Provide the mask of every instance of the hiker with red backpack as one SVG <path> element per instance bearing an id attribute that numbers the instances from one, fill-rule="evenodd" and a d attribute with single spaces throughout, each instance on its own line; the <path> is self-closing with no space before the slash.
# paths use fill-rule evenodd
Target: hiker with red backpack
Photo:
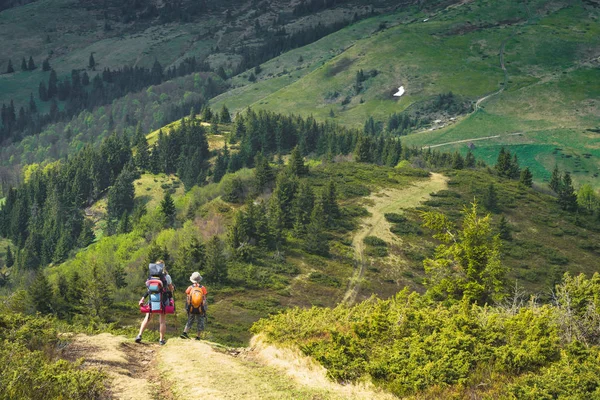
<path id="1" fill-rule="evenodd" d="M 196 321 L 197 327 L 197 331 L 196 340 L 200 340 L 201 333 L 204 329 L 207 309 L 207 289 L 199 283 L 204 279 L 198 272 L 194 272 L 190 277 L 191 284 L 186 290 L 186 308 L 188 315 L 188 319 L 184 329 L 184 331 L 180 337 L 184 339 L 189 339 L 188 331 L 190 330 L 195 320 Z"/>
<path id="2" fill-rule="evenodd" d="M 146 315 L 140 327 L 139 333 L 135 339 L 135 343 L 141 343 L 142 339 L 142 335 L 152 317 L 153 313 L 160 313 L 160 323 L 159 332 L 160 336 L 159 343 L 161 345 L 167 344 L 164 338 L 166 331 L 166 314 L 174 313 L 174 301 L 172 295 L 174 288 L 172 280 L 165 267 L 163 260 L 158 260 L 154 263 L 149 264 L 149 277 L 146 282 L 147 292 L 139 301 L 140 311 L 146 313 Z M 145 299 L 149 296 L 149 301 L 145 305 Z"/>

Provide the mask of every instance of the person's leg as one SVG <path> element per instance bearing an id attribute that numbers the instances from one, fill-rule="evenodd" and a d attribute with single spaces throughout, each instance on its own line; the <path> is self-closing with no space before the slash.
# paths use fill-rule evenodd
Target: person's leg
<path id="1" fill-rule="evenodd" d="M 141 336 L 142 334 L 146 328 L 148 324 L 151 319 L 152 315 L 151 313 L 147 313 L 144 319 L 141 324 L 138 336 L 142 337 Z"/>
<path id="2" fill-rule="evenodd" d="M 162 313 L 160 315 L 160 330 L 159 328 L 160 335 L 160 339 L 161 341 L 164 340 L 164 336 L 166 332 L 166 314 Z"/>
<path id="3" fill-rule="evenodd" d="M 136 344 L 137 343 L 141 343 L 142 337 L 142 335 L 148 324 L 152 316 L 152 314 L 151 313 L 147 313 L 143 321 L 142 321 L 138 335 L 135 339 Z"/>
<path id="4" fill-rule="evenodd" d="M 184 328 L 184 333 L 186 333 L 187 334 L 192 326 L 196 315 L 191 313 L 189 313 L 187 314 L 188 318 L 186 324 Z"/>
<path id="5" fill-rule="evenodd" d="M 193 323 L 194 318 L 193 314 L 192 314 L 188 312 L 187 315 L 187 320 L 184 329 L 183 333 L 180 336 L 180 338 L 185 339 L 189 339 L 188 333 Z"/>
<path id="6" fill-rule="evenodd" d="M 201 335 L 205 328 L 205 315 L 198 315 L 197 326 L 197 339 L 199 339 Z"/>

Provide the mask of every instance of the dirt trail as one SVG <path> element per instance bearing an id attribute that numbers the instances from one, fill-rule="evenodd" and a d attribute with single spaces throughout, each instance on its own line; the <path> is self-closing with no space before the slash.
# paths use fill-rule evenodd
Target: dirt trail
<path id="1" fill-rule="evenodd" d="M 368 199 L 373 203 L 366 206 L 371 215 L 363 219 L 361 228 L 353 238 L 353 246 L 355 250 L 355 272 L 349 283 L 342 301 L 347 304 L 352 304 L 356 299 L 364 273 L 366 265 L 364 257 L 364 238 L 371 235 L 379 237 L 389 243 L 399 242 L 399 238 L 390 232 L 390 223 L 385 219 L 384 214 L 418 206 L 422 202 L 430 197 L 429 194 L 447 188 L 448 178 L 440 174 L 432 173 L 430 179 L 417 182 L 411 186 L 403 189 L 386 189 L 371 195 Z"/>
<path id="2" fill-rule="evenodd" d="M 305 399 L 340 400 L 346 399 L 375 400 L 390 400 L 396 398 L 389 394 L 376 391 L 372 386 L 360 385 L 340 385 L 326 379 L 326 370 L 315 362 L 296 351 L 281 349 L 264 344 L 260 338 L 255 337 L 250 348 L 230 349 L 213 343 L 175 338 L 169 339 L 165 347 L 154 344 L 136 344 L 124 337 L 103 334 L 94 336 L 77 335 L 63 351 L 65 358 L 72 360 L 82 357 L 86 359 L 84 366 L 91 368 L 99 368 L 107 372 L 111 378 L 109 385 L 112 397 L 118 399 L 159 399 L 209 398 L 213 400 Z"/>
<path id="3" fill-rule="evenodd" d="M 464 143 L 476 141 L 486 140 L 503 137 L 514 136 L 520 136 L 524 134 L 523 132 L 515 132 L 517 133 L 512 133 L 504 135 L 496 135 L 484 137 L 480 137 L 467 139 L 457 140 L 455 141 L 438 144 L 432 145 L 426 145 L 422 147 L 435 148 L 448 145 L 450 145 Z"/>
<path id="4" fill-rule="evenodd" d="M 110 378 L 110 392 L 115 399 L 146 400 L 153 398 L 151 394 L 161 389 L 160 380 L 156 379 L 156 356 L 158 349 L 157 345 L 142 344 L 138 345 L 122 336 L 116 336 L 106 333 L 90 336 L 80 334 L 73 337 L 73 341 L 63 350 L 63 357 L 73 361 L 82 357 L 85 359 L 84 366 L 104 370 Z M 172 399 L 167 389 L 162 399 Z"/>

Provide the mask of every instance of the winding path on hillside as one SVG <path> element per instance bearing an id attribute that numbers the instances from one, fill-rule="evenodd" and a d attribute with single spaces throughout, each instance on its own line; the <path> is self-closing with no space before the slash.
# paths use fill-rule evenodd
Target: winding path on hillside
<path id="1" fill-rule="evenodd" d="M 422 147 L 432 148 L 435 148 L 448 145 L 452 145 L 456 144 L 472 142 L 477 141 L 487 140 L 496 138 L 512 136 L 520 136 L 524 134 L 523 132 L 514 132 L 516 133 L 512 133 L 504 135 L 496 135 L 483 137 L 471 138 L 448 142 L 432 145 L 427 145 Z"/>
<path id="2" fill-rule="evenodd" d="M 390 228 L 391 224 L 385 219 L 385 213 L 398 212 L 402 210 L 416 207 L 424 201 L 430 198 L 430 193 L 446 189 L 448 178 L 438 173 L 432 173 L 429 179 L 419 181 L 404 189 L 385 189 L 372 195 L 367 198 L 371 204 L 366 207 L 371 215 L 363 219 L 360 228 L 353 238 L 353 245 L 355 252 L 355 269 L 342 300 L 342 302 L 349 305 L 354 303 L 358 295 L 367 264 L 364 254 L 364 238 L 372 235 L 384 240 L 389 244 L 400 240 L 397 236 L 391 233 Z"/>
<path id="3" fill-rule="evenodd" d="M 478 99 L 475 103 L 473 112 L 467 116 L 467 118 L 476 114 L 482 107 L 482 103 L 494 96 L 495 96 L 503 92 L 508 87 L 508 72 L 505 63 L 505 50 L 507 42 L 512 39 L 517 33 L 517 27 L 514 27 L 512 33 L 502 41 L 499 52 L 499 58 L 500 66 L 503 72 L 503 82 L 500 88 L 495 91 L 484 96 Z M 431 145 L 424 145 L 423 147 L 433 148 L 448 145 L 497 138 L 502 137 L 502 135 L 492 135 L 494 136 L 481 137 L 461 140 L 439 144 Z M 526 23 L 529 23 L 533 16 L 528 4 L 525 2 L 525 6 L 527 13 L 527 19 Z M 503 136 L 511 136 L 520 135 L 523 133 L 514 133 Z"/>
<path id="4" fill-rule="evenodd" d="M 503 92 L 508 84 L 508 73 L 505 64 L 505 57 L 504 55 L 506 43 L 513 38 L 516 34 L 516 27 L 508 38 L 506 38 L 502 41 L 499 53 L 500 61 L 500 65 L 503 72 L 503 82 L 500 88 L 494 92 L 487 95 L 477 100 L 475 104 L 475 113 L 481 108 L 481 103 L 482 103 L 490 98 Z"/>
<path id="5" fill-rule="evenodd" d="M 131 338 L 104 333 L 96 336 L 78 335 L 73 337 L 71 343 L 62 350 L 64 358 L 72 360 L 84 357 L 84 367 L 102 369 L 110 378 L 108 384 L 111 398 L 133 400 L 145 400 L 155 398 L 170 400 L 196 398 L 204 398 L 214 400 L 254 400 L 303 399 L 342 400 L 347 399 L 370 400 L 393 400 L 394 396 L 363 385 L 339 385 L 327 379 L 325 369 L 299 352 L 267 345 L 258 337 L 253 338 L 251 346 L 246 348 L 229 348 L 205 341 L 186 340 L 177 338 L 168 339 L 166 346 L 150 343 L 135 344 Z"/>

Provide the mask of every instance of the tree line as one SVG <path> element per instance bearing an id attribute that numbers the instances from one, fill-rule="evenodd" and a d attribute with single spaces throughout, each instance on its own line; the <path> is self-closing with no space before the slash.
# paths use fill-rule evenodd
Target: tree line
<path id="1" fill-rule="evenodd" d="M 20 106 L 18 113 L 12 99 L 8 105 L 2 104 L 2 127 L 0 127 L 0 141 L 11 139 L 18 140 L 25 136 L 40 133 L 45 126 L 51 123 L 69 119 L 85 110 L 90 111 L 99 106 L 111 103 L 115 100 L 128 94 L 138 92 L 151 85 L 155 86 L 167 81 L 201 71 L 207 72 L 211 69 L 205 61 L 199 61 L 194 57 L 188 57 L 177 65 L 164 70 L 161 64 L 156 60 L 151 68 L 126 66 L 116 69 L 105 68 L 91 79 L 86 70 L 72 69 L 70 76 L 59 79 L 55 70 L 48 65 L 50 72 L 47 81 L 40 82 L 38 89 L 38 95 L 40 102 L 51 102 L 49 112 L 45 114 L 40 113 L 32 93 L 28 106 Z M 92 53 L 89 60 L 89 69 L 94 70 L 97 65 Z M 59 106 L 59 102 L 64 102 L 63 109 Z M 44 66 L 49 62 L 45 59 Z"/>

